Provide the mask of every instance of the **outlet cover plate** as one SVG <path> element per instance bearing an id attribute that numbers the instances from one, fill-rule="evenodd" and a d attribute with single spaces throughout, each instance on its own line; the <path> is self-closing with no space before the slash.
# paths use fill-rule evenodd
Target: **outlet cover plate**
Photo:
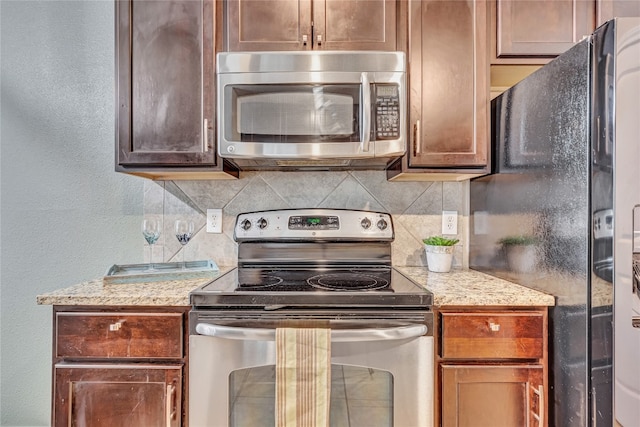
<path id="1" fill-rule="evenodd" d="M 457 235 L 457 211 L 442 211 L 442 235 Z"/>
<path id="2" fill-rule="evenodd" d="M 222 233 L 222 209 L 207 209 L 206 228 L 207 233 Z"/>

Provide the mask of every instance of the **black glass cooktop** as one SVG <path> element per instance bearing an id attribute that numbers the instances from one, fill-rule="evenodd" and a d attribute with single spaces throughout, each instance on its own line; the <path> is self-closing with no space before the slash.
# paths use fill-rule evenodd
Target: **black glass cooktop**
<path id="1" fill-rule="evenodd" d="M 330 268 L 318 267 L 308 268 L 240 267 L 234 269 L 193 291 L 190 296 L 192 305 L 199 306 L 239 306 L 274 305 L 278 304 L 289 305 L 319 306 L 336 305 L 373 306 L 430 306 L 432 302 L 432 294 L 394 268 L 389 266 L 359 267 L 338 266 Z"/>
<path id="2" fill-rule="evenodd" d="M 298 292 L 315 291 L 387 291 L 394 292 L 390 285 L 391 279 L 391 268 L 341 268 L 325 270 L 321 269 L 304 269 L 240 268 L 237 273 L 238 277 L 238 285 L 235 291 L 275 292 L 288 291 Z"/>

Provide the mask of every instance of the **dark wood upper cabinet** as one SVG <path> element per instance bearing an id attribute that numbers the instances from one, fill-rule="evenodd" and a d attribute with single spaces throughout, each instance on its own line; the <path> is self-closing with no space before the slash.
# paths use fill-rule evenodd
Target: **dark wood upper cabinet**
<path id="1" fill-rule="evenodd" d="M 226 4 L 226 14 L 227 26 L 225 48 L 229 51 L 258 51 L 273 50 L 277 51 L 321 49 L 328 50 L 396 50 L 397 6 L 395 0 L 369 0 L 365 1 L 349 0 L 228 0 Z"/>
<path id="2" fill-rule="evenodd" d="M 401 162 L 397 162 L 388 170 L 388 178 L 394 180 L 437 179 L 463 179 L 486 172 L 489 165 L 489 106 L 488 29 L 488 17 L 487 2 L 482 0 L 447 1 L 443 0 L 410 1 L 409 14 L 409 109 L 410 117 L 408 153 Z"/>
<path id="3" fill-rule="evenodd" d="M 566 51 L 584 37 L 592 33 L 595 28 L 595 5 L 594 1 L 574 0 L 494 0 L 491 9 L 493 38 L 492 43 L 492 63 L 499 64 L 519 63 L 536 64 L 543 64 L 558 55 Z"/>
<path id="4" fill-rule="evenodd" d="M 492 96 L 496 96 L 573 46 L 585 36 L 592 34 L 597 27 L 616 17 L 640 17 L 640 1 L 632 0 L 491 0 L 490 7 L 491 15 L 491 76 Z"/>
<path id="5" fill-rule="evenodd" d="M 596 19 L 597 17 L 596 25 L 599 26 L 605 22 L 615 17 L 640 17 L 640 1 L 636 0 L 596 0 Z"/>
<path id="6" fill-rule="evenodd" d="M 200 167 L 198 173 L 222 171 L 223 164 L 216 156 L 215 133 L 215 22 L 217 2 L 210 0 L 199 1 L 189 0 L 122 0 L 116 2 L 116 24 L 117 113 L 116 170 L 162 179 L 177 171 L 196 171 L 192 167 Z"/>

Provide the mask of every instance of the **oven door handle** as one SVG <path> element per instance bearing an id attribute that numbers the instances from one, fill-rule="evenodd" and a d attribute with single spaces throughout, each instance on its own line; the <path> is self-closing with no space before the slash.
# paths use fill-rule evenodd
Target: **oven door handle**
<path id="1" fill-rule="evenodd" d="M 354 342 L 400 340 L 419 337 L 425 335 L 428 330 L 427 325 L 418 324 L 389 328 L 338 329 L 331 330 L 331 342 Z M 203 323 L 196 324 L 196 332 L 201 335 L 209 336 L 227 339 L 259 341 L 275 341 L 276 329 L 249 328 L 225 326 Z"/>

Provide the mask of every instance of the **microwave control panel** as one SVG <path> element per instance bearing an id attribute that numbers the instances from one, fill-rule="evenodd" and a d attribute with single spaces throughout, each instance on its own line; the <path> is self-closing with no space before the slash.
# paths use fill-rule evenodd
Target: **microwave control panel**
<path id="1" fill-rule="evenodd" d="M 380 140 L 397 139 L 400 135 L 400 113 L 399 90 L 397 85 L 389 84 L 375 84 L 375 102 L 374 111 L 376 119 L 376 130 L 375 139 Z"/>

